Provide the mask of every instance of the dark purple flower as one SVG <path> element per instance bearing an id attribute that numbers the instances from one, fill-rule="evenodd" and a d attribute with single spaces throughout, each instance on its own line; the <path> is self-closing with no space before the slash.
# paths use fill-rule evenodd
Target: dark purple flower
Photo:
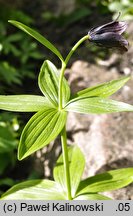
<path id="1" fill-rule="evenodd" d="M 126 30 L 127 26 L 127 24 L 125 22 L 121 21 L 116 21 L 119 19 L 117 18 L 116 20 L 103 25 L 95 28 L 93 28 L 88 32 L 90 39 L 89 37 L 90 42 L 92 42 L 99 46 L 108 47 L 106 48 L 111 48 L 115 47 L 119 49 L 123 52 L 124 52 L 128 50 L 128 42 L 121 34 Z"/>

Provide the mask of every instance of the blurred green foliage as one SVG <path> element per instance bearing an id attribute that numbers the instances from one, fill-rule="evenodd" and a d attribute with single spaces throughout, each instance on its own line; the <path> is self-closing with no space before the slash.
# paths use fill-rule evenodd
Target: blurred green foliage
<path id="1" fill-rule="evenodd" d="M 124 20 L 133 20 L 133 1 L 131 0 L 114 0 L 116 1 L 112 0 L 94 0 L 93 2 L 89 0 L 76 0 L 77 2 L 78 3 L 82 5 L 93 5 L 95 7 L 99 8 L 100 12 L 103 13 L 113 13 L 113 16 L 115 19 L 117 15 L 118 17 L 118 12 L 121 12 L 121 16 L 120 18 Z"/>
<path id="2" fill-rule="evenodd" d="M 37 43 L 21 31 L 19 31 L 13 27 L 8 23 L 8 20 L 11 19 L 19 21 L 29 26 L 37 24 L 35 19 L 31 17 L 21 10 L 14 7 L 10 4 L 5 4 L 3 0 L 3 4 L 0 2 L 0 94 L 10 94 L 10 92 L 13 94 L 18 94 L 18 89 L 21 93 L 20 88 L 22 86 L 26 88 L 25 84 L 28 78 L 28 83 L 34 81 L 36 69 L 38 62 L 46 57 L 39 51 Z M 119 11 L 123 12 L 121 18 L 130 20 L 133 19 L 133 0 L 115 0 L 117 1 L 109 0 L 76 0 L 75 10 L 67 14 L 62 13 L 57 16 L 50 9 L 47 9 L 40 14 L 38 11 L 39 19 L 43 18 L 42 23 L 44 24 L 44 28 L 47 28 L 48 23 L 54 23 L 57 28 L 63 28 L 68 29 L 70 25 L 80 25 L 80 21 L 85 20 L 85 22 L 91 26 L 96 23 L 98 15 L 101 14 L 101 16 L 106 14 L 111 16 L 116 15 Z M 15 168 L 17 160 L 16 155 L 16 151 L 21 130 L 22 125 L 24 125 L 24 119 L 20 119 L 16 113 L 1 112 L 0 115 L 0 177 L 1 175 L 0 184 L 1 189 L 4 185 L 11 186 L 14 184 L 14 180 L 10 178 L 6 177 L 7 170 L 11 170 Z M 105 56 L 105 52 L 102 50 L 94 46 L 90 47 L 89 44 L 89 52 L 96 56 L 98 54 L 101 58 Z M 31 172 L 29 178 L 33 178 L 37 174 Z M 32 13 L 37 13 L 38 7 L 37 10 Z M 26 4 L 23 8 L 27 8 Z M 0 189 L 0 194 L 3 190 Z"/>
<path id="3" fill-rule="evenodd" d="M 0 7 L 0 56 L 1 54 L 0 63 L 0 81 L 1 83 L 0 88 L 0 92 L 4 94 L 4 89 L 5 83 L 10 86 L 14 84 L 21 85 L 25 78 L 29 78 L 34 79 L 35 75 L 35 70 L 37 60 L 41 59 L 43 57 L 39 50 L 38 51 L 37 43 L 32 41 L 32 39 L 28 37 L 26 37 L 24 33 L 20 32 L 13 32 L 12 28 L 9 24 L 7 19 L 12 19 L 21 20 L 27 24 L 29 24 L 33 23 L 33 20 L 22 12 L 18 10 L 10 9 L 7 7 Z"/>
<path id="4" fill-rule="evenodd" d="M 90 9 L 89 9 L 85 7 L 80 7 L 82 8 L 77 8 L 77 9 L 68 14 L 60 14 L 59 16 L 55 16 L 52 12 L 49 11 L 42 13 L 42 18 L 46 19 L 44 20 L 55 22 L 58 26 L 62 27 L 66 27 L 73 23 L 78 21 L 82 19 L 91 14 L 91 13 Z"/>
<path id="5" fill-rule="evenodd" d="M 118 11 L 120 11 L 122 13 L 121 18 L 121 19 L 126 20 L 133 20 L 133 1 L 131 0 L 119 0 L 115 1 L 110 1 L 110 3 L 108 5 L 109 10 L 114 13 L 115 13 L 114 16 L 118 15 Z"/>
<path id="6" fill-rule="evenodd" d="M 13 179 L 5 177 L 4 174 L 5 173 L 6 173 L 8 169 L 8 173 L 9 172 L 15 167 L 16 161 L 17 160 L 16 153 L 18 143 L 18 139 L 17 137 L 18 133 L 17 132 L 19 128 L 19 124 L 17 118 L 17 116 L 13 114 L 5 112 L 2 112 L 0 115 L 0 176 L 4 176 L 0 178 L 0 188 L 4 186 L 11 186 L 15 183 Z M 0 194 L 3 192 L 1 188 L 0 190 Z"/>
<path id="7" fill-rule="evenodd" d="M 133 1 L 131 0 L 114 0 L 116 1 L 112 0 L 98 0 L 96 1 L 99 7 L 101 4 L 101 8 L 108 12 L 109 12 L 113 13 L 113 17 L 114 19 L 118 16 L 118 12 L 121 12 L 121 16 L 120 19 L 123 20 L 133 20 Z"/>

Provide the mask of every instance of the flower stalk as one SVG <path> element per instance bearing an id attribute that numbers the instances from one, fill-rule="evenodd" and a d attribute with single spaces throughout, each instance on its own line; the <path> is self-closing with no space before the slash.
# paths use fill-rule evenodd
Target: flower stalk
<path id="1" fill-rule="evenodd" d="M 65 60 L 66 66 L 68 63 L 68 62 L 72 55 L 80 45 L 81 44 L 86 40 L 89 40 L 90 38 L 89 34 L 87 35 L 86 35 L 79 40 L 72 48 L 68 54 Z"/>
<path id="2" fill-rule="evenodd" d="M 62 65 L 60 73 L 59 86 L 59 109 L 60 111 L 63 107 L 62 106 L 62 84 L 65 70 L 69 60 L 70 60 L 70 59 L 72 55 L 80 45 L 82 43 L 86 40 L 88 40 L 91 38 L 89 37 L 91 36 L 87 35 L 83 37 L 72 47 L 72 48 L 68 54 L 65 60 L 66 61 L 62 61 Z"/>
<path id="3" fill-rule="evenodd" d="M 62 94 L 62 85 L 64 74 L 66 68 L 66 64 L 63 60 L 62 62 L 62 65 L 60 73 L 59 84 L 59 110 L 62 110 L 63 106 L 62 108 L 62 97 L 63 99 Z"/>

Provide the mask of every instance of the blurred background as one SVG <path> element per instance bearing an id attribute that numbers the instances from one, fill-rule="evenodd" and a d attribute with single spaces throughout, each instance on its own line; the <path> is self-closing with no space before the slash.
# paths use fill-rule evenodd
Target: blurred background
<path id="1" fill-rule="evenodd" d="M 103 82 L 120 77 L 121 76 L 130 74 L 132 77 L 133 61 L 133 50 L 132 46 L 133 42 L 133 4 L 132 0 L 69 0 L 36 0 L 32 1 L 28 0 L 0 0 L 0 93 L 5 95 L 9 94 L 41 94 L 38 87 L 37 79 L 41 65 L 45 59 L 51 60 L 60 69 L 60 63 L 54 55 L 48 50 L 40 45 L 32 38 L 9 24 L 7 20 L 13 19 L 21 22 L 37 30 L 55 45 L 61 52 L 65 56 L 74 44 L 90 30 L 90 28 L 103 24 L 117 17 L 119 11 L 123 13 L 119 19 L 128 21 L 128 28 L 126 36 L 130 43 L 130 47 L 129 52 L 124 55 L 113 51 L 91 45 L 87 42 L 81 45 L 71 59 L 66 72 L 66 76 L 71 86 L 72 92 Z M 70 113 L 67 126 L 69 144 L 77 143 L 82 149 L 85 154 L 87 163 L 84 176 L 93 175 L 95 173 L 117 168 L 133 166 L 133 132 L 133 114 L 119 114 L 95 116 L 90 115 L 86 116 Z M 0 111 L 0 194 L 15 184 L 23 180 L 41 178 L 52 178 L 51 171 L 60 152 L 60 140 L 58 139 L 53 143 L 21 162 L 17 160 L 17 149 L 21 133 L 26 123 L 32 115 L 32 113 L 13 113 Z M 118 92 L 114 98 L 128 103 L 133 104 L 133 93 L 132 95 L 133 84 L 132 79 L 122 90 Z M 130 193 L 125 192 L 124 198 L 128 199 L 132 198 Z M 111 195 L 117 198 L 122 198 L 123 191 L 118 195 Z"/>

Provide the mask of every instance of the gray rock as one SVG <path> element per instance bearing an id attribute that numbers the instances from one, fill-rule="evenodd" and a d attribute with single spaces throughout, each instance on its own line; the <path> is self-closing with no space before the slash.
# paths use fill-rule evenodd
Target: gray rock
<path id="1" fill-rule="evenodd" d="M 83 115 L 75 113 L 69 113 L 68 115 L 67 130 L 69 135 L 68 140 L 68 144 L 77 144 L 82 150 L 85 156 L 86 162 L 85 172 L 84 173 L 83 178 L 114 169 L 122 168 L 127 167 L 132 167 L 133 165 L 133 113 L 116 113 L 112 114 L 92 115 Z M 117 79 L 120 76 L 116 68 L 112 72 L 111 68 L 108 72 L 105 67 L 98 67 L 94 65 L 88 64 L 87 62 L 77 61 L 72 66 L 70 70 L 66 70 L 69 75 L 69 80 L 73 93 L 86 87 L 92 86 L 102 82 L 108 81 L 113 79 Z M 120 90 L 111 98 L 132 104 L 133 104 L 132 88 L 133 84 L 133 79 Z M 131 186 L 127 187 L 114 192 L 106 193 L 111 197 L 115 199 L 131 199 L 133 195 L 133 190 Z"/>

